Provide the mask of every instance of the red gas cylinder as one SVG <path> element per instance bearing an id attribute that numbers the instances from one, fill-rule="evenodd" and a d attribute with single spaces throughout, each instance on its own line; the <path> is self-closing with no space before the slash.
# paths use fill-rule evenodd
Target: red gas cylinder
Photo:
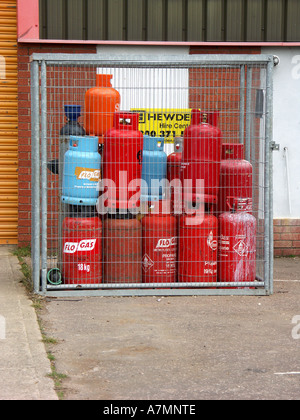
<path id="1" fill-rule="evenodd" d="M 247 212 L 248 199 L 238 199 L 229 197 L 228 202 L 230 211 L 223 213 L 219 218 L 219 246 L 218 269 L 218 282 L 254 282 L 256 275 L 256 218 Z"/>
<path id="2" fill-rule="evenodd" d="M 97 284 L 102 282 L 102 225 L 101 220 L 97 217 L 68 217 L 63 220 L 62 230 L 63 240 L 62 248 L 63 250 L 63 260 L 62 269 L 63 279 L 65 284 Z"/>
<path id="3" fill-rule="evenodd" d="M 172 212 L 180 213 L 181 205 L 180 206 L 181 199 L 178 203 L 177 193 L 178 195 L 179 193 L 181 198 L 182 189 L 177 188 L 176 182 L 173 180 L 178 180 L 178 185 L 180 185 L 181 187 L 180 178 L 181 162 L 182 158 L 183 142 L 183 137 L 176 137 L 174 140 L 174 152 L 169 155 L 167 159 L 167 178 L 169 182 L 174 181 L 170 187 L 170 196 L 172 208 Z"/>
<path id="4" fill-rule="evenodd" d="M 120 103 L 120 93 L 112 87 L 111 83 L 112 75 L 106 74 L 96 74 L 96 86 L 86 91 L 85 96 L 85 120 L 84 125 L 87 134 L 93 135 L 99 137 L 99 142 L 102 142 L 103 136 L 107 130 L 113 126 L 113 118 L 114 112 L 119 111 Z"/>
<path id="5" fill-rule="evenodd" d="M 184 201 L 203 201 L 206 203 L 217 203 L 219 185 L 219 179 L 221 160 L 222 132 L 217 126 L 218 113 L 210 113 L 206 114 L 196 109 L 192 110 L 191 125 L 187 127 L 184 133 L 184 143 L 182 156 L 181 177 L 185 197 Z M 204 180 L 204 197 L 200 196 L 198 191 L 196 191 L 196 180 Z M 187 188 L 183 181 L 192 180 L 192 188 Z"/>
<path id="6" fill-rule="evenodd" d="M 217 255 L 218 219 L 211 214 L 205 213 L 203 216 L 199 215 L 183 215 L 180 220 L 178 254 L 178 282 L 217 282 Z"/>
<path id="7" fill-rule="evenodd" d="M 134 182 L 141 179 L 142 173 L 143 137 L 142 133 L 138 130 L 139 118 L 139 114 L 131 112 L 119 112 L 114 114 L 114 121 L 113 128 L 107 131 L 104 137 L 105 144 L 102 158 L 103 172 L 103 180 L 109 180 L 110 186 L 105 190 L 107 198 L 105 206 L 111 209 L 126 209 L 139 207 L 139 201 L 140 193 Z M 129 192 L 128 187 L 132 181 L 131 190 Z"/>
<path id="8" fill-rule="evenodd" d="M 117 214 L 111 215 L 106 217 L 103 223 L 104 227 L 103 247 L 104 249 L 104 283 L 142 283 L 142 227 L 140 221 L 130 214 L 126 215 Z"/>
<path id="9" fill-rule="evenodd" d="M 154 203 L 150 208 L 148 214 L 143 217 L 142 221 L 143 243 L 143 256 L 142 260 L 143 274 L 143 283 L 150 283 L 176 282 L 177 241 L 177 221 L 175 216 L 170 215 L 170 202 L 167 200 L 162 200 Z"/>
<path id="10" fill-rule="evenodd" d="M 242 144 L 234 144 L 226 143 L 222 145 L 222 157 L 220 173 L 219 197 L 217 207 L 216 207 L 218 216 L 224 212 L 228 211 L 227 202 L 228 197 L 244 198 L 248 200 L 248 206 L 247 210 L 250 214 L 252 211 L 252 165 L 247 161 L 243 159 L 244 147 Z"/>

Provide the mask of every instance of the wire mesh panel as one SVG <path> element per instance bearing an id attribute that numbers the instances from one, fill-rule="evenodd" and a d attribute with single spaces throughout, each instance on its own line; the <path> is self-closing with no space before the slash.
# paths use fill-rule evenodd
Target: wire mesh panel
<path id="1" fill-rule="evenodd" d="M 79 293 L 99 295 L 118 294 L 268 294 L 272 292 L 272 225 L 270 144 L 272 136 L 272 78 L 273 56 L 198 56 L 161 58 L 151 57 L 120 58 L 83 55 L 36 55 L 32 57 L 32 74 L 33 255 L 35 290 L 40 293 L 59 294 Z"/>

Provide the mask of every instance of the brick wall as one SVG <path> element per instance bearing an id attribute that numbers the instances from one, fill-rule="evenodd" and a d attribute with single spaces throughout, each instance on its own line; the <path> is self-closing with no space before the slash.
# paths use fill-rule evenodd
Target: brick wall
<path id="1" fill-rule="evenodd" d="M 30 126 L 31 118 L 30 85 L 30 70 L 29 61 L 31 53 L 96 53 L 96 47 L 92 45 L 43 44 L 18 44 L 18 95 L 19 109 L 18 114 L 19 144 L 18 148 L 19 156 L 19 188 L 18 241 L 20 247 L 31 243 L 31 239 L 31 130 Z M 281 256 L 300 255 L 300 219 L 276 219 L 274 222 L 274 256 Z M 206 95 L 206 103 L 203 103 L 203 109 L 215 109 L 212 104 L 221 97 L 218 90 L 218 84 L 216 84 L 216 80 L 211 78 L 209 72 L 201 77 L 198 75 L 196 70 L 190 74 L 190 86 L 195 89 L 191 90 L 190 101 L 190 106 L 193 107 L 194 103 L 199 103 L 197 96 L 197 87 L 202 89 L 205 82 L 210 94 Z M 260 54 L 260 48 L 246 47 L 232 47 L 228 48 L 222 47 L 191 47 L 190 54 Z M 231 127 L 229 134 L 234 130 L 238 123 L 236 115 L 230 122 L 229 126 Z M 229 121 L 227 120 L 220 121 L 224 132 Z M 55 126 L 58 130 L 60 126 L 58 122 Z M 237 104 L 232 106 L 237 108 Z M 226 83 L 225 78 L 222 82 Z M 228 100 L 227 96 L 223 99 Z"/>
<path id="2" fill-rule="evenodd" d="M 206 111 L 219 111 L 219 126 L 223 134 L 224 141 L 229 142 L 239 142 L 240 108 L 240 68 L 223 68 L 194 69 L 190 70 L 189 85 L 191 89 L 189 98 L 190 102 L 190 108 L 197 106 Z M 258 47 L 205 47 L 191 47 L 190 54 L 230 54 L 260 54 L 262 50 Z M 260 69 L 258 67 L 252 71 L 252 88 L 260 86 Z M 246 68 L 245 79 L 247 76 L 247 70 Z M 254 95 L 256 90 L 252 89 Z M 256 124 L 256 129 L 258 128 L 258 124 Z M 258 123 L 258 119 L 254 121 Z"/>
<path id="3" fill-rule="evenodd" d="M 30 90 L 30 68 L 29 61 L 32 53 L 96 53 L 96 47 L 92 45 L 84 45 L 44 44 L 18 44 L 18 102 L 19 106 L 18 113 L 18 133 L 19 137 L 18 148 L 19 186 L 18 203 L 19 207 L 18 214 L 18 242 L 19 246 L 24 246 L 30 244 L 31 240 L 31 113 Z"/>
<path id="4" fill-rule="evenodd" d="M 277 257 L 296 256 L 300 256 L 300 219 L 274 219 L 274 256 Z"/>

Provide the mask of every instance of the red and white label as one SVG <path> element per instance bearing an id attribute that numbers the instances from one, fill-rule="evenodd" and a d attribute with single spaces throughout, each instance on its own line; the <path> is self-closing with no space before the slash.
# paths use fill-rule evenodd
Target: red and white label
<path id="1" fill-rule="evenodd" d="M 207 238 L 207 245 L 214 251 L 216 251 L 218 247 L 218 244 L 217 239 L 214 239 L 213 232 L 212 230 L 211 230 L 208 237 Z"/>
<path id="2" fill-rule="evenodd" d="M 77 266 L 77 270 L 81 272 L 84 271 L 88 273 L 89 273 L 91 268 L 89 264 L 82 263 L 78 263 Z"/>
<path id="3" fill-rule="evenodd" d="M 92 251 L 95 247 L 97 239 L 85 239 L 78 242 L 67 242 L 65 243 L 63 252 L 68 254 L 72 254 L 78 251 L 78 252 L 83 251 Z"/>
<path id="4" fill-rule="evenodd" d="M 173 238 L 167 238 L 159 239 L 157 245 L 156 244 L 156 249 L 163 248 L 167 248 L 171 246 L 175 246 L 177 243 L 177 238 L 175 237 L 171 237 Z"/>
<path id="5" fill-rule="evenodd" d="M 143 258 L 142 267 L 143 265 L 143 269 L 146 273 L 154 264 L 154 263 L 151 259 L 146 253 Z"/>
<path id="6" fill-rule="evenodd" d="M 233 246 L 234 251 L 241 257 L 245 256 L 245 258 L 248 254 L 248 247 L 243 240 L 239 240 L 235 246 Z"/>
<path id="7" fill-rule="evenodd" d="M 205 274 L 212 275 L 216 275 L 217 273 L 217 262 L 215 261 L 205 261 L 204 275 Z"/>

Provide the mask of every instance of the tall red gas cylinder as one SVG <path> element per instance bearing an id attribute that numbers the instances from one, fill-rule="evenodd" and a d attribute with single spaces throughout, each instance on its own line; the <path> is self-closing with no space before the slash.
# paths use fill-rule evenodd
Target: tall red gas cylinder
<path id="1" fill-rule="evenodd" d="M 155 202 L 150 206 L 148 214 L 144 216 L 142 220 L 143 246 L 142 269 L 143 267 L 143 283 L 150 283 L 176 282 L 177 240 L 177 222 L 176 217 L 170 214 L 170 200 L 161 200 Z"/>
<path id="2" fill-rule="evenodd" d="M 134 215 L 128 214 L 108 214 L 103 223 L 104 231 L 103 237 L 104 259 L 104 283 L 142 283 L 142 228 L 141 223 Z"/>
<path id="3" fill-rule="evenodd" d="M 113 126 L 113 113 L 119 111 L 120 103 L 120 95 L 118 91 L 112 87 L 111 80 L 113 76 L 109 74 L 96 74 L 96 86 L 87 90 L 85 94 L 85 116 L 84 125 L 87 134 L 97 136 L 99 137 L 99 143 L 101 143 L 105 132 Z"/>
<path id="4" fill-rule="evenodd" d="M 172 208 L 172 212 L 180 213 L 181 205 L 180 206 L 181 199 L 178 201 L 179 193 L 181 197 L 182 190 L 178 188 L 180 184 L 180 174 L 182 157 L 183 143 L 183 137 L 175 137 L 174 142 L 174 152 L 169 155 L 167 159 L 167 178 L 170 183 L 173 181 L 170 187 L 170 196 Z M 179 180 L 178 185 L 172 185 L 177 183 L 173 180 Z"/>
<path id="5" fill-rule="evenodd" d="M 62 269 L 63 279 L 65 284 L 97 284 L 102 282 L 102 224 L 100 218 L 94 217 L 68 217 L 63 220 L 62 231 L 62 237 L 63 260 Z"/>
<path id="6" fill-rule="evenodd" d="M 220 173 L 219 195 L 217 207 L 217 214 L 219 215 L 228 210 L 227 203 L 227 198 L 230 197 L 243 198 L 248 200 L 248 206 L 247 211 L 251 213 L 252 211 L 252 167 L 251 163 L 244 159 L 244 148 L 243 144 L 238 144 L 224 143 L 222 146 L 222 157 Z"/>
<path id="7" fill-rule="evenodd" d="M 184 133 L 184 143 L 182 157 L 181 176 L 185 198 L 184 201 L 195 201 L 209 203 L 216 203 L 218 196 L 221 159 L 222 131 L 217 127 L 218 113 L 210 113 L 206 114 L 196 109 L 192 110 L 191 124 L 186 129 Z M 203 193 L 196 191 L 196 180 L 204 180 L 204 189 Z M 191 180 L 191 188 L 185 185 L 186 180 Z"/>
<path id="8" fill-rule="evenodd" d="M 140 180 L 142 175 L 143 136 L 143 134 L 138 130 L 139 120 L 139 113 L 129 112 L 119 112 L 114 114 L 114 118 L 113 127 L 105 133 L 104 140 L 105 144 L 103 154 L 103 179 L 109 180 L 115 188 L 110 188 L 106 189 L 107 195 L 107 200 L 105 204 L 109 209 L 130 209 L 139 207 L 139 202 L 140 194 L 139 189 L 134 187 L 136 180 Z M 130 192 L 128 189 L 130 182 L 132 188 Z"/>
<path id="9" fill-rule="evenodd" d="M 207 213 L 200 215 L 196 214 L 194 215 L 185 215 L 181 216 L 179 228 L 178 263 L 178 282 L 217 282 L 217 256 L 218 220 L 214 215 Z"/>
<path id="10" fill-rule="evenodd" d="M 256 221 L 255 217 L 247 212 L 248 203 L 248 199 L 240 199 L 229 197 L 228 200 L 230 211 L 221 214 L 219 218 L 219 245 L 218 268 L 218 282 L 254 282 L 256 275 Z"/>

